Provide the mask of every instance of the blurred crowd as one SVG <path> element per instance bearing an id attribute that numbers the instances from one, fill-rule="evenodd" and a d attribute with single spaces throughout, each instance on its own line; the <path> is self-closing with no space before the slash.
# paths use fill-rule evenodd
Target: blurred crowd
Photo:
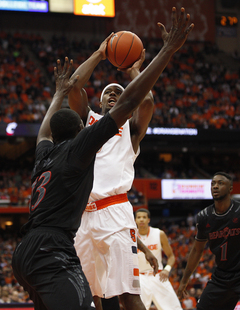
<path id="1" fill-rule="evenodd" d="M 240 128 L 240 95 L 239 60 L 235 59 L 236 65 L 233 71 L 229 69 L 218 59 L 218 50 L 215 44 L 207 43 L 188 42 L 176 53 L 156 84 L 153 90 L 155 101 L 154 114 L 150 126 L 155 127 L 165 127 L 226 128 L 231 129 Z M 0 32 L 0 77 L 1 81 L 0 92 L 0 121 L 8 123 L 13 121 L 20 122 L 41 122 L 50 102 L 55 89 L 53 69 L 58 58 L 63 61 L 65 56 L 73 59 L 75 68 L 89 57 L 99 46 L 100 42 L 92 40 L 88 42 L 84 40 L 70 39 L 64 36 L 54 36 L 49 40 L 44 39 L 41 35 L 37 34 L 16 33 L 12 34 Z M 118 71 L 106 60 L 99 64 L 85 87 L 88 95 L 91 108 L 97 112 L 99 111 L 99 100 L 102 89 L 110 82 L 117 82 L 125 87 L 130 82 L 129 77 L 126 73 Z M 143 39 L 144 46 L 146 50 L 146 57 L 143 68 L 152 60 L 161 47 L 161 40 Z M 214 62 L 208 57 L 214 55 Z"/>
<path id="2" fill-rule="evenodd" d="M 23 206 L 27 206 L 31 194 L 30 169 L 19 169 L 17 170 L 1 170 L 0 175 L 0 205 Z"/>

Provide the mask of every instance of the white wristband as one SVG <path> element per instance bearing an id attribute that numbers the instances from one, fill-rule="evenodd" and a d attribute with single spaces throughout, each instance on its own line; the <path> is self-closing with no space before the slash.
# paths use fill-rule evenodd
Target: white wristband
<path id="1" fill-rule="evenodd" d="M 170 265 L 166 265 L 164 268 L 164 270 L 168 270 L 166 271 L 170 272 L 172 268 Z"/>

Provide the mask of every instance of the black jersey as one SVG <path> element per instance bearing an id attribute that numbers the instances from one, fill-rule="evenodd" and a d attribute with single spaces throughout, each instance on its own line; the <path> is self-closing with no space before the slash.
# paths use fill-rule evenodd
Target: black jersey
<path id="1" fill-rule="evenodd" d="M 29 207 L 30 211 L 29 221 L 22 227 L 22 234 L 24 235 L 33 228 L 42 227 L 54 227 L 62 229 L 70 234 L 73 239 L 77 230 L 80 225 L 81 216 L 87 204 L 93 183 L 93 172 L 96 153 L 105 142 L 115 134 L 119 132 L 115 122 L 109 113 L 93 125 L 83 129 L 74 139 L 66 141 L 56 145 L 47 140 L 41 141 L 36 148 L 36 157 L 34 169 L 32 175 L 32 194 Z"/>
<path id="2" fill-rule="evenodd" d="M 222 270 L 232 272 L 240 271 L 240 256 L 239 252 L 240 238 L 240 203 L 236 201 L 232 200 L 229 209 L 223 214 L 216 214 L 214 204 L 206 208 L 198 213 L 197 218 L 197 231 L 196 240 L 202 241 L 204 240 L 208 240 L 210 249 L 216 257 L 216 263 L 218 267 Z"/>

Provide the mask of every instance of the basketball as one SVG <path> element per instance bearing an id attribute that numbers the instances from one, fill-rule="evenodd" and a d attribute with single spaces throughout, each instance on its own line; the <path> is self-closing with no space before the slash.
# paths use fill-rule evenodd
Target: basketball
<path id="1" fill-rule="evenodd" d="M 107 57 L 110 62 L 116 67 L 122 69 L 127 68 L 132 66 L 134 62 L 136 62 L 140 57 L 143 49 L 143 45 L 141 39 L 135 34 L 129 31 L 121 31 L 116 33 L 112 36 L 112 38 L 108 41 L 107 48 Z"/>

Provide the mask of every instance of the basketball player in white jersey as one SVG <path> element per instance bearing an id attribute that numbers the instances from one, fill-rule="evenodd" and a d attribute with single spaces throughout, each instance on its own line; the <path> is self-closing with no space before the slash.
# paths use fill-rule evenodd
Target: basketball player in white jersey
<path id="1" fill-rule="evenodd" d="M 119 295 L 125 310 L 145 309 L 140 297 L 139 271 L 138 266 L 136 226 L 131 205 L 127 198 L 127 192 L 131 188 L 134 177 L 134 162 L 139 153 L 139 144 L 145 134 L 152 116 L 154 106 L 152 93 L 149 92 L 137 110 L 134 111 L 133 115 L 129 115 L 129 120 L 120 128 L 119 133 L 107 142 L 99 151 L 96 157 L 94 172 L 94 182 L 88 205 L 82 217 L 81 224 L 75 239 L 75 247 L 82 264 L 83 270 L 89 282 L 97 310 L 102 308 L 99 301 L 100 297 L 109 298 Z M 79 75 L 78 82 L 69 95 L 69 104 L 71 108 L 77 111 L 88 127 L 103 116 L 90 110 L 86 93 L 83 87 L 89 79 L 94 69 L 101 60 L 106 59 L 106 49 L 107 43 L 111 36 L 109 36 L 92 55 L 89 59 L 79 66 L 72 77 Z M 164 46 L 157 56 L 159 60 L 157 72 L 162 72 L 170 60 L 172 55 L 182 46 L 194 24 L 188 26 L 190 15 L 186 15 L 183 7 L 179 15 L 174 7 L 172 13 L 173 26 L 168 34 L 163 24 L 158 23 L 161 30 Z M 123 86 L 113 83 L 104 88 L 100 100 L 100 106 L 102 110 L 102 114 L 106 114 L 116 103 L 123 91 Z M 132 79 L 137 79 L 145 56 L 144 50 L 141 57 L 127 72 Z M 149 75 L 149 82 L 154 78 L 148 68 L 156 68 L 150 64 L 143 72 Z M 134 92 L 140 92 L 137 87 Z"/>
<path id="2" fill-rule="evenodd" d="M 182 310 L 182 308 L 178 298 L 168 278 L 175 261 L 175 257 L 165 232 L 157 228 L 149 227 L 150 217 L 150 212 L 146 209 L 138 209 L 135 213 L 135 219 L 138 229 L 138 236 L 143 243 L 149 248 L 158 260 L 159 266 L 158 274 L 154 276 L 152 269 L 148 262 L 146 260 L 143 253 L 138 250 L 140 276 L 141 296 L 143 302 L 147 310 L 148 310 L 153 301 L 158 310 Z M 162 250 L 167 257 L 167 265 L 163 268 L 162 259 Z"/>

